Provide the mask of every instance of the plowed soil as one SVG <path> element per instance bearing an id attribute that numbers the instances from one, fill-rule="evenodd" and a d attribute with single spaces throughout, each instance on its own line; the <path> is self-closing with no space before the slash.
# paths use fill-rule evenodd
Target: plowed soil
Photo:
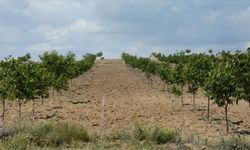
<path id="1" fill-rule="evenodd" d="M 74 80 L 68 91 L 64 91 L 60 93 L 56 93 L 52 102 L 51 98 L 45 99 L 45 105 L 41 106 L 41 101 L 37 99 L 36 106 L 36 116 L 37 120 L 46 120 L 50 119 L 59 121 L 63 121 L 82 125 L 90 129 L 94 132 L 103 133 L 108 133 L 114 130 L 131 128 L 137 123 L 141 123 L 150 126 L 159 126 L 171 128 L 180 128 L 182 136 L 187 138 L 191 135 L 198 135 L 203 138 L 214 140 L 226 135 L 224 109 L 218 107 L 213 103 L 211 107 L 211 121 L 206 121 L 206 111 L 207 99 L 200 90 L 197 96 L 197 110 L 192 111 L 192 96 L 185 92 L 184 97 L 185 106 L 181 106 L 180 98 L 175 99 L 175 96 L 166 91 L 159 91 L 159 87 L 163 83 L 155 77 L 153 80 L 153 84 L 145 77 L 141 71 L 132 68 L 128 66 L 121 60 L 99 60 L 90 71 Z M 242 101 L 237 105 L 229 106 L 230 131 L 233 135 L 237 132 L 250 137 L 250 108 L 246 102 Z M 7 125 L 13 125 L 18 119 L 17 107 L 16 103 L 12 102 L 7 105 L 6 117 Z M 24 120 L 32 120 L 32 102 L 26 102 L 22 108 L 23 112 L 22 116 Z M 169 86 L 165 85 L 166 90 Z"/>

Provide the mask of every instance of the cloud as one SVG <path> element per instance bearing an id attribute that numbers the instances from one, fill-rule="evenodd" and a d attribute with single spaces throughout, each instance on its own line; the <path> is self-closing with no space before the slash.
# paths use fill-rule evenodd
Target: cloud
<path id="1" fill-rule="evenodd" d="M 75 47 L 72 45 L 67 45 L 63 44 L 65 45 L 59 44 L 61 45 L 55 45 L 47 43 L 37 43 L 39 44 L 35 44 L 28 48 L 26 49 L 29 51 L 37 52 L 41 52 L 53 50 L 69 50 L 69 51 L 73 49 Z"/>
<path id="2" fill-rule="evenodd" d="M 176 12 L 180 10 L 181 9 L 174 5 L 170 7 L 170 10 L 174 12 Z"/>
<path id="3" fill-rule="evenodd" d="M 235 12 L 230 14 L 227 18 L 228 23 L 230 23 L 233 28 L 238 31 L 242 31 L 243 32 L 248 31 L 249 34 L 250 32 L 250 31 L 246 29 L 249 29 L 250 23 L 250 6 L 242 10 L 238 11 Z"/>
<path id="4" fill-rule="evenodd" d="M 85 20 L 85 19 L 82 18 L 78 20 L 69 25 L 68 30 L 69 32 L 73 31 L 71 32 L 97 32 L 101 31 L 101 27 L 99 26 L 94 22 Z"/>
<path id="5" fill-rule="evenodd" d="M 249 45 L 250 33 L 250 2 L 241 0 L 236 2 L 212 1 L 202 1 L 192 0 L 187 2 L 185 1 L 146 1 L 140 0 L 118 1 L 108 0 L 110 1 L 97 0 L 93 1 L 69 0 L 30 0 L 16 1 L 0 0 L 0 38 L 0 49 L 2 56 L 7 53 L 16 54 L 21 54 L 29 52 L 37 53 L 49 49 L 63 49 L 67 50 L 72 49 L 79 55 L 83 52 L 94 52 L 101 49 L 106 57 L 112 58 L 119 57 L 124 50 L 129 50 L 129 52 L 145 56 L 156 50 L 169 54 L 173 53 L 177 50 L 189 48 L 200 53 L 209 49 L 244 49 Z"/>
<path id="6" fill-rule="evenodd" d="M 46 39 L 44 40 L 57 40 L 68 34 L 72 34 L 77 33 L 75 34 L 84 33 L 91 33 L 100 32 L 102 28 L 94 22 L 92 21 L 88 21 L 82 18 L 81 18 L 77 20 L 64 26 L 56 27 L 55 26 L 53 27 L 49 25 L 42 25 L 34 29 L 31 29 L 30 32 L 34 34 L 38 34 L 43 37 Z"/>
<path id="7" fill-rule="evenodd" d="M 246 49 L 250 47 L 250 41 L 248 43 L 247 41 L 245 45 L 247 45 L 245 47 Z"/>

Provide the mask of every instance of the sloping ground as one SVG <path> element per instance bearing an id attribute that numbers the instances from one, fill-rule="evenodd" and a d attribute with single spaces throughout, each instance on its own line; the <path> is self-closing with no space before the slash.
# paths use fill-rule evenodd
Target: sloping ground
<path id="1" fill-rule="evenodd" d="M 200 91 L 197 97 L 197 111 L 192 112 L 191 97 L 189 94 L 185 94 L 184 100 L 186 105 L 182 107 L 180 101 L 166 91 L 164 92 L 158 90 L 160 81 L 155 78 L 157 85 L 151 85 L 139 70 L 132 69 L 120 60 L 99 60 L 89 72 L 73 80 L 73 84 L 69 92 L 57 93 L 54 100 L 46 99 L 45 105 L 41 107 L 41 102 L 37 100 L 37 119 L 42 120 L 50 119 L 74 123 L 85 126 L 95 132 L 106 133 L 118 129 L 123 129 L 130 128 L 137 123 L 143 123 L 150 126 L 156 125 L 165 127 L 181 129 L 182 136 L 186 138 L 196 134 L 203 138 L 207 138 L 211 140 L 219 138 L 225 135 L 225 129 L 224 112 L 223 108 L 219 108 L 215 105 L 211 105 L 212 122 L 206 122 L 206 107 L 207 101 Z M 229 119 L 233 122 L 241 122 L 240 125 L 232 124 L 230 126 L 232 132 L 237 131 L 246 131 L 245 135 L 249 137 L 250 127 L 250 109 L 246 103 L 241 102 L 238 106 L 229 106 Z M 8 125 L 13 124 L 18 118 L 17 107 L 15 103 L 9 103 L 7 107 L 6 121 Z M 27 103 L 23 105 L 23 116 L 24 120 L 31 120 L 31 103 Z"/>

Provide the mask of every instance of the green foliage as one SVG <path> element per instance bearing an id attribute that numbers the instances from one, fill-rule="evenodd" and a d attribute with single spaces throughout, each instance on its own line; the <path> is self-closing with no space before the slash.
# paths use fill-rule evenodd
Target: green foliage
<path id="1" fill-rule="evenodd" d="M 243 99 L 247 101 L 248 101 L 250 107 L 250 79 L 250 51 L 247 51 L 247 53 L 243 53 L 239 51 L 234 55 L 233 59 L 231 59 L 230 63 L 233 67 L 233 74 L 235 77 L 237 82 L 236 83 L 236 87 L 235 96 L 237 100 L 239 99 Z"/>
<path id="2" fill-rule="evenodd" d="M 141 57 L 137 58 L 136 56 L 131 56 L 128 54 L 124 53 L 123 52 L 122 57 L 125 62 L 125 63 L 131 65 L 133 68 L 137 68 L 141 70 L 147 74 L 145 75 L 149 78 L 152 76 L 150 75 L 154 75 L 158 73 L 158 66 L 159 64 L 155 62 L 150 61 L 150 59 L 149 58 L 145 58 Z"/>
<path id="3" fill-rule="evenodd" d="M 4 149 L 15 150 L 26 150 L 29 146 L 30 142 L 29 144 L 29 139 L 28 135 L 24 135 L 18 134 L 16 135 L 15 135 L 9 140 L 3 144 Z"/>
<path id="4" fill-rule="evenodd" d="M 225 140 L 226 139 L 221 139 L 220 142 L 213 146 L 213 149 L 218 150 L 222 150 L 220 149 L 227 150 L 246 150 L 250 149 L 250 142 L 243 138 L 238 136 L 239 137 L 233 137 L 229 139 Z"/>
<path id="5" fill-rule="evenodd" d="M 173 84 L 171 88 L 171 93 L 172 93 L 176 96 L 181 96 L 182 92 L 180 88 L 175 84 Z"/>
<path id="6" fill-rule="evenodd" d="M 206 79 L 209 75 L 209 73 L 212 68 L 212 64 L 208 57 L 206 55 L 202 54 L 197 54 L 199 55 L 192 55 L 192 57 L 190 57 L 189 61 L 186 68 L 186 78 L 189 85 L 189 91 L 190 93 L 194 93 L 197 91 L 198 87 L 202 87 L 203 86 Z"/>
<path id="7" fill-rule="evenodd" d="M 97 57 L 102 57 L 103 55 L 102 51 L 101 51 L 97 53 L 96 56 Z"/>
<path id="8" fill-rule="evenodd" d="M 224 64 L 226 65 L 221 65 L 216 68 L 212 71 L 210 76 L 207 80 L 204 88 L 210 97 L 210 98 L 214 100 L 217 105 L 221 107 L 229 104 L 233 104 L 233 100 L 234 93 L 236 89 L 236 85 L 235 78 L 233 75 L 231 66 L 228 65 L 230 64 Z"/>
<path id="9" fill-rule="evenodd" d="M 46 52 L 40 56 L 41 62 L 33 62 L 29 53 L 21 57 L 15 58 L 11 56 L 7 57 L 0 62 L 0 100 L 3 104 L 3 110 L 5 106 L 5 100 L 10 100 L 17 101 L 19 106 L 19 121 L 21 121 L 21 106 L 24 101 L 34 100 L 39 97 L 43 99 L 43 98 L 48 97 L 49 86 L 58 91 L 63 89 L 66 90 L 68 86 L 68 80 L 72 79 L 89 70 L 93 65 L 97 56 L 90 54 L 85 55 L 83 59 L 78 62 L 75 58 L 75 53 L 69 52 L 66 56 L 60 55 L 55 51 L 51 52 Z M 35 116 L 34 113 L 35 107 L 33 107 L 33 116 Z M 3 111 L 3 117 L 5 112 Z M 3 121 L 4 123 L 4 116 Z"/>
<path id="10" fill-rule="evenodd" d="M 145 127 L 143 125 L 137 124 L 139 125 L 136 125 L 134 130 L 133 133 L 134 138 L 140 141 L 148 139 L 148 138 L 150 135 L 149 130 Z"/>
<path id="11" fill-rule="evenodd" d="M 167 83 L 173 83 L 173 74 L 168 64 L 160 64 L 159 66 L 158 64 L 157 72 L 158 76 L 164 81 Z"/>
<path id="12" fill-rule="evenodd" d="M 14 136 L 17 135 L 27 135 L 29 138 L 29 143 L 31 143 L 38 146 L 59 146 L 65 144 L 71 144 L 74 140 L 74 142 L 78 141 L 83 142 L 88 142 L 92 141 L 92 137 L 91 136 L 86 129 L 83 128 L 78 126 L 66 123 L 44 122 L 46 123 L 37 123 L 34 125 L 27 124 L 23 124 L 20 126 L 16 126 L 12 129 L 12 133 Z"/>
<path id="13" fill-rule="evenodd" d="M 109 139 L 113 140 L 117 140 L 128 141 L 132 139 L 132 137 L 130 133 L 124 130 L 118 130 L 114 132 L 113 132 L 109 138 Z"/>
<path id="14" fill-rule="evenodd" d="M 174 142 L 176 141 L 178 136 L 178 132 L 173 130 L 167 129 L 161 129 L 163 128 L 156 127 L 152 134 L 152 140 L 156 142 L 158 144 L 164 144 L 170 142 Z"/>
<path id="15" fill-rule="evenodd" d="M 68 65 L 70 64 L 69 62 L 68 64 L 63 55 L 59 55 L 56 51 L 51 51 L 53 52 L 46 52 L 39 56 L 44 66 L 51 75 L 50 86 L 51 86 L 58 91 L 62 89 L 67 89 L 67 82 L 69 74 L 68 73 Z M 73 58 L 70 57 L 75 57 L 69 53 L 68 55 L 69 59 L 68 57 L 69 60 Z"/>

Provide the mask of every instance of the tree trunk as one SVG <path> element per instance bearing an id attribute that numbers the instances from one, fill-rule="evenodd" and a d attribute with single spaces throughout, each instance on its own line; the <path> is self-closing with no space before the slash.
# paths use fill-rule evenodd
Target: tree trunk
<path id="1" fill-rule="evenodd" d="M 228 104 L 226 104 L 225 107 L 225 111 L 226 125 L 226 129 L 227 133 L 229 133 L 229 129 L 228 120 Z"/>
<path id="2" fill-rule="evenodd" d="M 3 100 L 2 103 L 2 110 L 3 108 L 2 113 L 2 117 L 3 129 L 5 129 L 5 100 Z"/>
<path id="3" fill-rule="evenodd" d="M 18 99 L 19 112 L 18 110 L 19 114 L 19 126 L 21 122 L 22 121 L 21 116 L 22 110 L 21 112 L 21 107 L 22 103 L 20 99 Z"/>
<path id="4" fill-rule="evenodd" d="M 71 87 L 72 89 L 73 83 L 73 79 L 70 80 Z"/>
<path id="5" fill-rule="evenodd" d="M 69 89 L 69 92 L 68 97 L 71 98 L 71 93 L 72 85 Z"/>
<path id="6" fill-rule="evenodd" d="M 210 118 L 210 98 L 208 98 L 208 102 L 207 111 L 207 119 L 209 122 Z"/>
<path id="7" fill-rule="evenodd" d="M 193 110 L 195 110 L 196 109 L 195 104 L 195 92 L 193 92 Z"/>
<path id="8" fill-rule="evenodd" d="M 238 105 L 239 100 L 240 99 L 236 98 L 236 104 Z"/>
<path id="9" fill-rule="evenodd" d="M 41 102 L 42 102 L 42 106 L 44 106 L 44 100 L 43 96 L 40 96 Z"/>
<path id="10" fill-rule="evenodd" d="M 161 91 L 162 89 L 162 81 L 160 79 L 159 88 L 158 90 Z"/>
<path id="11" fill-rule="evenodd" d="M 182 84 L 181 87 L 181 102 L 183 107 L 184 104 L 183 99 L 184 93 L 182 92 L 184 92 L 183 88 L 184 88 Z"/>
<path id="12" fill-rule="evenodd" d="M 35 100 L 36 99 L 32 100 L 32 112 L 33 120 L 35 120 Z"/>
<path id="13" fill-rule="evenodd" d="M 51 105 L 53 103 L 55 91 L 53 87 L 52 89 L 51 94 Z"/>

